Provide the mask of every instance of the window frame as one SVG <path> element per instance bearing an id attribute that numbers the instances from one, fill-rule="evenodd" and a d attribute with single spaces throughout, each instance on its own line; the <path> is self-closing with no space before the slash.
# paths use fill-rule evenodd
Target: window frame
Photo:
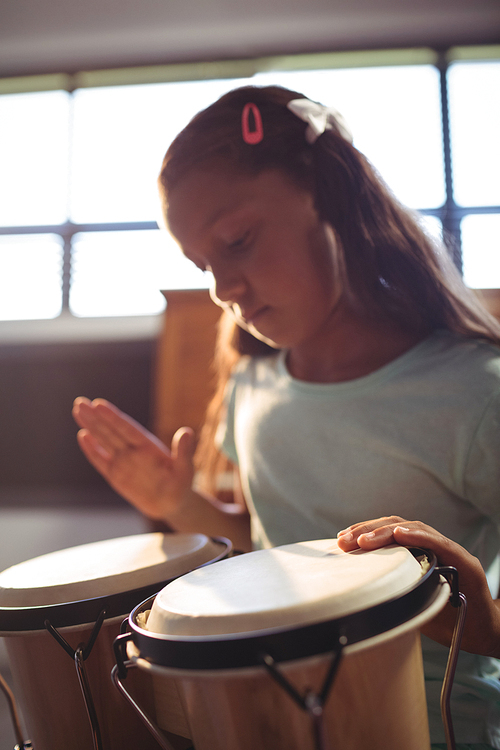
<path id="1" fill-rule="evenodd" d="M 423 215 L 434 216 L 442 222 L 444 237 L 457 268 L 462 272 L 462 254 L 460 224 L 465 216 L 476 214 L 500 214 L 500 206 L 461 206 L 455 202 L 453 192 L 451 140 L 449 114 L 448 70 L 451 64 L 459 61 L 500 60 L 500 46 L 480 46 L 476 47 L 455 47 L 444 50 L 423 49 L 374 50 L 354 52 L 337 52 L 214 62 L 141 67 L 5 79 L 0 79 L 0 94 L 58 90 L 66 90 L 71 96 L 77 89 L 163 82 L 249 77 L 260 71 L 303 70 L 427 64 L 433 64 L 439 72 L 444 175 L 445 179 L 445 200 L 442 206 L 418 210 Z M 12 226 L 0 227 L 0 235 L 53 234 L 61 237 L 63 250 L 62 269 L 62 318 L 74 317 L 69 310 L 73 237 L 79 233 L 149 230 L 159 229 L 156 221 L 112 222 L 80 224 L 68 221 L 60 225 Z M 44 322 L 51 324 L 58 318 Z M 14 322 L 27 324 L 27 320 Z"/>

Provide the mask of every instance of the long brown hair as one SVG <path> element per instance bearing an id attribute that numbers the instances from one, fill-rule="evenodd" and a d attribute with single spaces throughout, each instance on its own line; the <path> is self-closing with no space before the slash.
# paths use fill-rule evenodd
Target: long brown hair
<path id="1" fill-rule="evenodd" d="M 349 142 L 334 130 L 327 130 L 310 146 L 305 137 L 306 124 L 286 108 L 287 103 L 293 99 L 304 98 L 302 94 L 279 87 L 248 87 L 233 90 L 194 117 L 172 143 L 165 157 L 159 179 L 160 193 L 166 210 L 169 194 L 191 170 L 205 164 L 226 167 L 254 176 L 265 170 L 279 169 L 300 187 L 312 192 L 320 218 L 332 227 L 339 256 L 338 267 L 344 291 L 359 311 L 367 315 L 383 315 L 394 319 L 408 330 L 424 335 L 443 327 L 467 337 L 484 339 L 500 345 L 500 324 L 484 309 L 470 290 L 466 288 L 451 261 L 447 249 L 428 236 L 418 215 L 400 204 L 365 157 Z M 223 407 L 224 391 L 232 369 L 241 355 L 264 356 L 275 351 L 239 328 L 223 313 L 214 361 L 218 380 L 216 391 L 208 410 L 197 454 L 197 462 L 212 477 L 218 461 L 214 438 Z M 260 143 L 251 145 L 244 142 L 241 129 L 242 110 L 249 101 L 258 106 L 262 119 L 264 137 Z"/>

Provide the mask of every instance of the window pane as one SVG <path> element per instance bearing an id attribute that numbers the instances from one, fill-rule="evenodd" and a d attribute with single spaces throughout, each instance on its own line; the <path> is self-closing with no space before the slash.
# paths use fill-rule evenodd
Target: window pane
<path id="1" fill-rule="evenodd" d="M 75 91 L 73 168 L 72 173 L 72 219 L 78 223 L 155 220 L 159 217 L 159 204 L 156 182 L 164 155 L 171 141 L 195 114 L 227 91 L 239 85 L 241 80 L 210 81 L 124 86 Z"/>
<path id="2" fill-rule="evenodd" d="M 500 95 L 500 62 L 457 62 L 450 67 L 448 75 L 449 84 L 452 160 L 454 183 L 454 196 L 457 203 L 468 206 L 487 205 L 500 205 Z"/>
<path id="3" fill-rule="evenodd" d="M 76 316 L 116 316 L 153 314 L 161 312 L 165 306 L 165 299 L 159 290 L 177 288 L 207 288 L 210 279 L 184 257 L 176 244 L 166 231 L 149 231 L 81 233 L 75 236 L 74 244 L 72 285 L 70 295 L 70 309 Z"/>
<path id="4" fill-rule="evenodd" d="M 492 214 L 490 215 L 471 215 L 464 218 L 461 223 L 464 276 L 464 280 L 469 287 L 478 289 L 495 288 L 500 288 L 500 214 Z"/>
<path id="5" fill-rule="evenodd" d="M 62 305 L 62 246 L 60 238 L 55 235 L 21 235 L 11 236 L 0 236 L 0 320 L 46 319 L 55 317 L 60 314 Z"/>
<path id="6" fill-rule="evenodd" d="M 275 83 L 300 92 L 312 99 L 337 109 L 346 119 L 353 133 L 355 146 L 368 157 L 400 200 L 406 205 L 416 208 L 434 208 L 443 204 L 445 197 L 440 106 L 439 75 L 435 67 L 426 65 L 376 68 L 331 70 L 259 74 L 252 80 L 258 84 Z"/>
<path id="7" fill-rule="evenodd" d="M 11 226 L 64 223 L 67 215 L 69 112 L 69 96 L 65 91 L 7 95 L 0 96 L 0 226 Z"/>

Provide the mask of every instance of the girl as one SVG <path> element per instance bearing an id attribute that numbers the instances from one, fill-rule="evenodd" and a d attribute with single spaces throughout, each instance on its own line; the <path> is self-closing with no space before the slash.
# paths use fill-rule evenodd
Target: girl
<path id="1" fill-rule="evenodd" d="M 236 468 L 236 504 L 222 504 L 207 490 L 194 489 L 194 435 L 186 427 L 177 432 L 170 450 L 107 401 L 77 398 L 73 412 L 81 429 L 77 438 L 86 456 L 118 492 L 152 518 L 165 519 L 174 529 L 227 535 L 241 550 L 338 535 L 342 549 L 370 548 L 392 542 L 433 548 L 442 563 L 457 565 L 462 575 L 462 589 L 472 604 L 454 690 L 455 735 L 460 742 L 500 749 L 500 686 L 495 656 L 500 656 L 500 613 L 489 589 L 498 592 L 499 508 L 500 328 L 465 289 L 443 250 L 427 237 L 416 217 L 401 207 L 353 144 L 340 115 L 285 89 L 245 87 L 229 93 L 195 117 L 168 148 L 159 179 L 166 222 L 189 260 L 214 275 L 213 300 L 225 309 L 217 353 L 219 384 L 198 449 L 197 464 L 207 478 L 216 473 L 218 447 Z M 433 624 L 424 647 L 432 741 L 444 743 L 438 697 L 449 636 L 448 612 Z"/>

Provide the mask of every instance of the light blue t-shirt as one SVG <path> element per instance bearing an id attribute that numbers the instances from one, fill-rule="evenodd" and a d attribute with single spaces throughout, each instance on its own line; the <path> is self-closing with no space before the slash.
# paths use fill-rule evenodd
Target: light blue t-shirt
<path id="1" fill-rule="evenodd" d="M 227 392 L 227 417 L 220 434 L 223 450 L 240 469 L 243 489 L 251 516 L 253 544 L 258 548 L 333 536 L 354 522 L 395 514 L 409 520 L 421 520 L 462 545 L 481 560 L 496 598 L 499 586 L 500 514 L 500 348 L 440 330 L 384 367 L 364 377 L 341 383 L 311 383 L 293 379 L 286 369 L 286 352 L 259 358 L 243 357 L 235 370 Z M 453 715 L 457 742 L 468 743 L 486 742 L 500 749 L 500 700 L 499 663 L 495 660 L 461 652 L 453 692 Z M 428 703 L 432 742 L 444 742 L 439 706 L 439 695 L 448 649 L 423 638 L 424 663 L 428 689 Z"/>

